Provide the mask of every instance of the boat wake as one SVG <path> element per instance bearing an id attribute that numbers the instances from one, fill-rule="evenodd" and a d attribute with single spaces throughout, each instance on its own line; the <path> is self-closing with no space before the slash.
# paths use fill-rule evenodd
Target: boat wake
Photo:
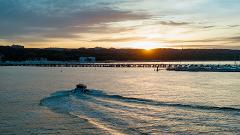
<path id="1" fill-rule="evenodd" d="M 191 104 L 187 104 L 170 102 L 166 102 L 158 101 L 147 99 L 130 97 L 126 97 L 119 95 L 110 95 L 102 91 L 98 90 L 91 90 L 87 93 L 74 93 L 70 90 L 66 91 L 60 91 L 56 92 L 45 98 L 40 101 L 40 105 L 45 106 L 59 113 L 65 113 L 83 119 L 87 121 L 98 128 L 113 134 L 145 134 L 158 133 L 164 131 L 168 129 L 166 132 L 172 131 L 174 133 L 190 133 L 186 131 L 176 132 L 172 127 L 176 126 L 180 123 L 184 122 L 190 123 L 201 124 L 205 126 L 213 121 L 213 120 L 208 113 L 213 114 L 211 113 L 217 114 L 215 118 L 222 115 L 223 113 L 235 116 L 240 114 L 240 108 L 226 107 L 211 106 Z M 196 117 L 202 118 L 197 120 Z M 213 126 L 219 126 L 217 125 L 210 125 Z M 228 116 L 227 119 L 231 119 Z M 223 120 L 226 118 L 220 118 Z"/>

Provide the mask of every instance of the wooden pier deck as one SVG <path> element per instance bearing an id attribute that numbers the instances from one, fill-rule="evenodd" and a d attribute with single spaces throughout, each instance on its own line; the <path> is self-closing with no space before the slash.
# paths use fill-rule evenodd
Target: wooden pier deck
<path id="1" fill-rule="evenodd" d="M 45 67 L 100 67 L 119 68 L 157 68 L 157 70 L 162 68 L 166 68 L 170 69 L 172 68 L 189 66 L 204 67 L 212 67 L 216 68 L 225 66 L 228 67 L 234 67 L 234 65 L 230 64 L 225 65 L 211 64 L 185 64 L 167 63 L 169 64 L 163 63 L 87 63 L 69 62 L 50 62 L 44 63 L 22 62 L 2 62 L 1 64 L 0 62 L 0 66 L 26 66 Z M 236 65 L 239 67 L 240 69 L 240 65 Z"/>
<path id="2" fill-rule="evenodd" d="M 140 64 L 124 63 L 91 63 L 85 64 L 75 63 L 71 63 L 55 64 L 37 64 L 17 63 L 2 63 L 0 66 L 30 66 L 47 67 L 104 67 L 121 68 L 158 68 L 165 68 L 167 67 L 177 65 L 175 64 Z"/>

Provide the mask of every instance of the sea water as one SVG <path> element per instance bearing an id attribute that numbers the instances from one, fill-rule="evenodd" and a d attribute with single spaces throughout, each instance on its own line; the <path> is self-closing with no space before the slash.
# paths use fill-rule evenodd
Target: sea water
<path id="1" fill-rule="evenodd" d="M 176 134 L 240 134 L 240 73 L 221 73 L 199 72 L 187 72 L 163 71 L 155 72 L 153 68 L 98 68 L 44 67 L 0 67 L 0 135 L 20 134 L 18 135 L 27 134 L 35 135 L 42 134 L 62 134 L 66 135 L 75 134 Z M 86 84 L 91 92 L 83 93 L 74 93 L 70 91 L 79 83 Z"/>

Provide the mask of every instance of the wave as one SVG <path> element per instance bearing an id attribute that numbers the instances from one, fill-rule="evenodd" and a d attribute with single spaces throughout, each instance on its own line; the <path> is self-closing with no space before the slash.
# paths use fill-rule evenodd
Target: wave
<path id="1" fill-rule="evenodd" d="M 92 89 L 85 93 L 75 92 L 71 90 L 60 91 L 53 93 L 48 97 L 45 98 L 40 101 L 40 105 L 47 107 L 54 112 L 69 115 L 82 121 L 92 128 L 97 129 L 105 134 L 154 134 L 165 133 L 162 131 L 171 130 L 173 134 L 188 134 L 191 132 L 174 130 L 172 127 L 177 127 L 182 126 L 188 128 L 189 124 L 197 126 L 201 126 L 221 129 L 231 127 L 231 129 L 238 131 L 238 127 L 239 119 L 235 117 L 240 115 L 240 108 L 210 106 L 195 104 L 189 104 L 169 102 L 165 102 L 148 99 L 131 97 L 127 97 L 119 95 L 112 95 L 99 90 Z M 220 124 L 215 124 L 217 119 Z M 229 125 L 224 125 L 230 121 Z M 85 130 L 84 127 L 80 130 Z"/>
<path id="2" fill-rule="evenodd" d="M 206 110 L 217 111 L 239 112 L 240 112 L 240 108 L 226 107 L 202 105 L 192 104 L 188 104 L 169 102 L 165 102 L 148 99 L 138 98 L 130 97 L 126 97 L 119 95 L 110 95 L 102 91 L 98 90 L 91 89 L 89 92 L 85 93 L 73 93 L 72 90 L 63 91 L 59 91 L 52 94 L 49 97 L 45 98 L 40 101 L 40 105 L 44 105 L 48 99 L 56 99 L 60 97 L 76 96 L 77 97 L 83 99 L 87 99 L 93 97 L 104 98 L 113 100 L 117 100 L 122 102 L 129 103 L 142 104 L 156 106 L 172 107 L 186 109 Z"/>
<path id="3" fill-rule="evenodd" d="M 101 123 L 98 123 L 95 119 L 87 117 L 82 115 L 78 115 L 73 113 L 69 113 L 69 115 L 80 118 L 81 119 L 83 119 L 87 121 L 93 125 L 103 130 L 108 132 L 109 133 L 113 135 L 122 135 L 124 134 L 119 131 L 112 129 L 114 128 L 109 128 L 109 127 Z"/>

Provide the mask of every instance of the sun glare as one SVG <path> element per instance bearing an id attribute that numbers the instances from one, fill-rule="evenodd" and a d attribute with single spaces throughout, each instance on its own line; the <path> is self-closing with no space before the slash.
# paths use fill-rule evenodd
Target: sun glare
<path id="1" fill-rule="evenodd" d="M 159 48 L 163 46 L 159 43 L 151 42 L 134 42 L 132 43 L 128 43 L 128 46 L 135 48 L 139 48 L 144 49 L 149 51 L 150 50 L 155 48 Z"/>

